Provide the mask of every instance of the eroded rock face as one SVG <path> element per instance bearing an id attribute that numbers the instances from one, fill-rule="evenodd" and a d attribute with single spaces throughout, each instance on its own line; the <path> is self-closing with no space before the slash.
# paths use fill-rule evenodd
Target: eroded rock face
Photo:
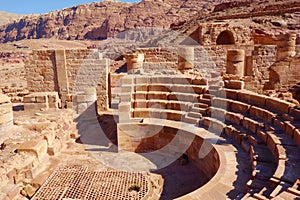
<path id="1" fill-rule="evenodd" d="M 232 1 L 228 2 L 225 2 L 221 3 L 216 6 L 215 7 L 213 11 L 214 12 L 218 12 L 233 8 L 238 7 L 247 7 L 251 6 L 251 2 L 249 1 L 250 2 L 244 1 L 246 2 L 242 1 Z"/>
<path id="2" fill-rule="evenodd" d="M 276 32 L 295 31 L 299 26 L 298 20 L 299 16 L 300 3 L 295 0 L 285 0 L 267 1 L 262 3 L 258 0 L 252 0 L 249 7 L 249 1 L 245 2 L 235 1 L 225 3 L 221 0 L 143 0 L 138 3 L 110 2 L 97 2 L 90 4 L 84 4 L 41 15 L 28 15 L 12 23 L 0 27 L 0 42 L 18 41 L 25 39 L 54 38 L 58 39 L 77 40 L 87 39 L 88 40 L 96 40 L 105 39 L 114 36 L 122 31 L 142 27 L 155 27 L 168 28 L 189 34 L 188 30 L 195 25 L 196 27 L 199 20 L 211 21 L 218 20 L 248 18 L 254 19 L 252 23 L 246 20 L 240 23 L 251 25 L 252 29 L 258 30 L 261 33 L 252 33 L 256 38 L 256 43 L 263 44 L 273 44 L 274 42 L 270 33 L 261 35 L 266 31 L 272 33 Z M 264 40 L 265 36 L 270 36 L 269 42 Z M 280 13 L 290 13 L 281 17 Z M 299 36 L 297 36 L 297 43 L 299 43 Z M 270 13 L 275 15 L 267 17 Z"/>
<path id="3" fill-rule="evenodd" d="M 19 18 L 23 16 L 21 14 L 17 14 L 1 11 L 0 12 L 0 25 L 4 25 L 8 23 L 10 23 Z"/>
<path id="4" fill-rule="evenodd" d="M 70 39 L 68 40 L 79 39 L 93 39 L 91 40 L 105 39 L 125 30 L 141 27 L 156 27 L 169 28 L 171 24 L 179 24 L 186 21 L 201 10 L 203 5 L 208 1 L 190 0 L 185 1 L 173 0 L 166 0 L 162 1 L 156 0 L 144 0 L 138 3 L 106 2 L 98 2 L 90 4 L 85 4 L 41 15 L 30 15 L 0 28 L 0 42 L 6 42 L 27 39 L 47 38 Z"/>

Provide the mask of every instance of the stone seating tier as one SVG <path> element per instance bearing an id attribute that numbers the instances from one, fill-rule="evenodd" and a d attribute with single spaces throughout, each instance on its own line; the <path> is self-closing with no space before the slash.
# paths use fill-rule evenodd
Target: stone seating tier
<path id="1" fill-rule="evenodd" d="M 293 104 L 278 99 L 257 94 L 244 90 L 225 89 L 218 87 L 207 87 L 202 80 L 198 82 L 192 79 L 184 80 L 180 78 L 177 84 L 172 78 L 158 78 L 136 77 L 135 79 L 129 80 L 125 80 L 124 83 L 133 85 L 130 90 L 128 88 L 124 90 L 124 97 L 121 96 L 121 102 L 129 102 L 123 110 L 131 113 L 131 118 L 155 120 L 170 120 L 182 124 L 199 124 L 213 133 L 221 133 L 222 137 L 232 138 L 239 146 L 247 152 L 251 160 L 252 166 L 252 175 L 246 185 L 246 193 L 242 194 L 243 199 L 267 199 L 271 197 L 289 196 L 293 196 L 299 192 L 299 188 L 292 188 L 293 184 L 299 179 L 300 171 L 300 162 L 298 155 L 300 155 L 299 149 L 300 139 L 300 109 Z M 193 90 L 183 87 L 187 80 L 190 84 L 199 84 L 196 86 L 192 86 Z M 210 91 L 206 88 L 212 88 Z M 199 91 L 195 92 L 195 88 Z"/>
<path id="2" fill-rule="evenodd" d="M 297 175 L 291 175 L 289 172 L 294 170 L 288 167 L 291 166 L 299 165 L 299 160 L 291 157 L 291 155 L 299 150 L 294 140 L 285 133 L 286 129 L 281 132 L 282 126 L 281 128 L 275 127 L 272 123 L 274 119 L 278 116 L 271 111 L 253 106 L 242 105 L 238 102 L 230 100 L 219 98 L 214 99 L 212 104 L 215 106 L 226 108 L 233 111 L 241 113 L 237 116 L 233 113 L 221 108 L 210 107 L 209 112 L 208 110 L 209 115 L 213 115 L 214 118 L 222 118 L 227 121 L 229 121 L 233 124 L 237 125 L 241 125 L 245 128 L 249 129 L 250 132 L 254 134 L 260 134 L 266 143 L 265 143 L 269 148 L 276 156 L 278 164 L 277 169 L 273 176 L 273 183 L 274 179 L 278 179 L 274 182 L 284 181 L 290 183 L 294 181 L 297 177 Z M 211 128 L 215 128 L 217 123 L 214 119 L 211 125 L 210 123 L 209 125 Z M 267 128 L 266 134 L 261 135 L 263 127 Z M 248 185 L 254 184 L 252 180 L 248 182 Z M 251 117 L 251 119 L 243 116 L 242 114 L 244 114 Z M 219 125 L 217 129 L 219 131 L 223 127 Z M 299 169 L 296 169 L 296 174 L 300 173 Z M 209 123 L 204 121 L 203 125 Z M 276 131 L 280 131 L 275 136 Z M 266 158 L 263 158 L 264 162 L 266 161 Z M 260 186 L 264 186 L 264 184 L 260 184 Z"/>

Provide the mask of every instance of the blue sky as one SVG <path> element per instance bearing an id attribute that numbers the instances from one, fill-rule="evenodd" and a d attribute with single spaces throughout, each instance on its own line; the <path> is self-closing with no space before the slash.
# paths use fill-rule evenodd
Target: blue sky
<path id="1" fill-rule="evenodd" d="M 51 12 L 49 11 L 59 10 L 63 8 L 71 7 L 72 6 L 86 3 L 97 2 L 97 0 L 0 0 L 0 10 L 3 11 L 15 13 L 20 14 L 27 14 L 38 13 L 36 14 Z M 124 2 L 136 2 L 140 0 L 138 0 L 121 0 Z"/>

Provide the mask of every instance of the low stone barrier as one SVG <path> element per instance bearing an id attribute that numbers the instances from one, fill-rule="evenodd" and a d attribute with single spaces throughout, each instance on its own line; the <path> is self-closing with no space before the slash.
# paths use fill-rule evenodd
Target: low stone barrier
<path id="1" fill-rule="evenodd" d="M 31 93 L 25 96 L 23 100 L 24 102 L 24 109 L 27 110 L 48 110 L 49 108 L 53 108 L 57 109 L 60 107 L 61 103 L 57 92 L 33 92 L 35 93 Z"/>

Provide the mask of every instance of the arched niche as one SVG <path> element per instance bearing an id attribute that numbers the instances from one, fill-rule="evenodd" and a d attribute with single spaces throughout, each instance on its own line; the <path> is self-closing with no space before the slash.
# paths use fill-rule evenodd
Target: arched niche
<path id="1" fill-rule="evenodd" d="M 235 40 L 232 32 L 231 32 L 227 30 L 222 32 L 221 32 L 217 38 L 216 42 L 218 46 L 219 45 L 226 45 L 235 44 Z"/>

